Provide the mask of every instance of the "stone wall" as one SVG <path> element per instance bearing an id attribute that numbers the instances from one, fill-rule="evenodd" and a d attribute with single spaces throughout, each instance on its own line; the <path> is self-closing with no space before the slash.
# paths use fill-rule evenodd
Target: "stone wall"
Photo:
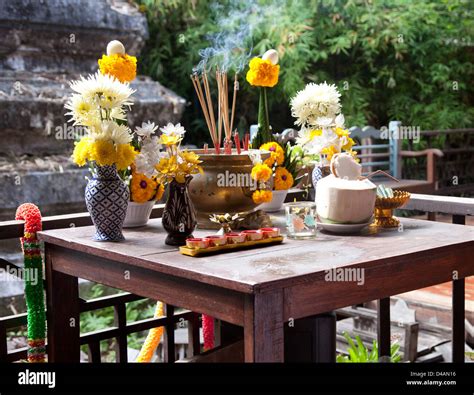
<path id="1" fill-rule="evenodd" d="M 85 171 L 72 164 L 69 158 L 74 144 L 74 132 L 64 115 L 64 104 L 70 92 L 69 80 L 97 71 L 97 60 L 105 51 L 107 43 L 114 39 L 122 40 L 129 54 L 138 56 L 148 36 L 146 19 L 131 2 L 123 0 L 7 0 L 0 3 L 0 219 L 8 218 L 19 204 L 28 201 L 38 204 L 46 214 L 70 211 L 72 207 L 83 209 Z M 184 110 L 185 100 L 149 77 L 140 76 L 131 85 L 136 90 L 134 104 L 128 120 L 131 127 L 149 119 L 161 125 L 169 122 L 178 122 Z"/>

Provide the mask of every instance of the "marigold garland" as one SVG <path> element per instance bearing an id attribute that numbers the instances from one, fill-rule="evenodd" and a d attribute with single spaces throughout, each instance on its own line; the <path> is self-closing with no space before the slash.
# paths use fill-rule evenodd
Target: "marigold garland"
<path id="1" fill-rule="evenodd" d="M 98 60 L 99 67 L 102 74 L 107 74 L 115 77 L 121 82 L 129 82 L 135 79 L 136 75 L 137 65 L 137 58 L 126 54 L 114 54 L 112 55 L 103 55 L 101 59 Z"/>
<path id="2" fill-rule="evenodd" d="M 143 363 L 150 362 L 152 358 L 154 353 L 160 342 L 164 331 L 164 327 L 157 327 L 150 330 L 144 343 L 137 358 L 136 357 L 136 362 Z M 164 316 L 164 304 L 158 300 L 153 318 L 158 318 Z"/>
<path id="3" fill-rule="evenodd" d="M 215 341 L 214 322 L 214 318 L 208 315 L 203 314 L 202 317 L 202 324 L 204 343 L 204 351 L 210 350 L 210 349 L 214 348 Z"/>
<path id="4" fill-rule="evenodd" d="M 36 233 L 42 229 L 41 214 L 37 206 L 30 203 L 26 203 L 17 208 L 15 219 L 18 220 L 24 220 L 24 237 L 20 238 L 24 255 L 25 291 L 25 296 L 27 308 L 28 344 L 28 362 L 46 362 L 46 347 L 45 343 L 46 331 L 46 320 L 44 300 L 43 281 L 43 262 L 40 249 L 40 244 L 37 238 Z M 31 276 L 32 271 L 36 271 L 36 276 Z M 37 281 L 32 281 L 31 277 L 35 278 Z"/>

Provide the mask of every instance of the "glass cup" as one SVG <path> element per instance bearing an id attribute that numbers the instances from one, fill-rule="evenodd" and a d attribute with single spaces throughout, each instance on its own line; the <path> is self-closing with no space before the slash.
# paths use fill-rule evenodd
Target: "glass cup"
<path id="1" fill-rule="evenodd" d="M 308 239 L 315 238 L 317 226 L 316 222 L 316 204 L 313 202 L 304 201 L 304 202 L 285 203 L 286 223 L 288 232 L 287 236 L 292 239 Z"/>

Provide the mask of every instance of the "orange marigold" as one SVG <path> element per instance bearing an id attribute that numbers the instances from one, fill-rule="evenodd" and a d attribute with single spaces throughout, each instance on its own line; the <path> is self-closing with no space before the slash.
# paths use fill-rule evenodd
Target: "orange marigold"
<path id="1" fill-rule="evenodd" d="M 125 54 L 114 54 L 112 55 L 103 55 L 101 59 L 98 60 L 98 63 L 101 73 L 110 75 L 116 78 L 123 83 L 132 81 L 136 76 L 137 65 L 137 61 L 136 57 Z"/>
<path id="2" fill-rule="evenodd" d="M 293 177 L 289 171 L 286 168 L 282 167 L 277 167 L 274 177 L 274 189 L 277 190 L 287 190 L 293 186 L 294 181 Z"/>
<path id="3" fill-rule="evenodd" d="M 278 82 L 278 78 L 280 66 L 278 65 L 273 65 L 270 60 L 264 60 L 260 58 L 256 57 L 250 61 L 249 66 L 249 70 L 246 75 L 246 78 L 249 83 L 254 86 L 269 87 L 275 86 Z"/>
<path id="4" fill-rule="evenodd" d="M 255 165 L 252 169 L 251 174 L 252 179 L 253 179 L 260 182 L 265 182 L 269 180 L 272 175 L 272 171 L 270 167 L 266 164 L 262 164 L 260 163 Z"/>
<path id="5" fill-rule="evenodd" d="M 264 143 L 260 148 L 260 150 L 264 150 L 269 151 L 271 155 L 270 158 L 266 159 L 264 163 L 271 167 L 276 163 L 279 166 L 284 162 L 285 154 L 283 149 L 278 143 L 274 142 Z"/>
<path id="6" fill-rule="evenodd" d="M 158 185 L 155 181 L 149 178 L 142 174 L 138 173 L 133 173 L 130 186 L 131 192 L 131 200 L 138 203 L 142 203 L 146 202 L 150 200 L 155 196 Z"/>
<path id="7" fill-rule="evenodd" d="M 266 203 L 271 201 L 273 196 L 271 191 L 265 190 L 257 190 L 252 194 L 252 198 L 255 203 L 258 204 Z"/>

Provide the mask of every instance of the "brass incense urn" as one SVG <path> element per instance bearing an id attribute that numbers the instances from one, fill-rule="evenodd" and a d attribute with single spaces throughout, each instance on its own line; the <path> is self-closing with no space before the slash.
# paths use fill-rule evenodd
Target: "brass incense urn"
<path id="1" fill-rule="evenodd" d="M 204 150 L 194 150 L 200 157 L 203 174 L 198 174 L 194 176 L 189 186 L 189 194 L 195 209 L 199 228 L 210 229 L 217 229 L 221 227 L 209 219 L 212 214 L 239 214 L 243 217 L 253 211 L 258 204 L 254 203 L 252 195 L 256 188 L 256 183 L 251 177 L 251 171 L 254 166 L 247 151 L 238 154 L 234 149 L 231 154 L 204 153 Z M 263 161 L 270 157 L 270 153 L 266 151 L 261 151 L 261 157 Z"/>

